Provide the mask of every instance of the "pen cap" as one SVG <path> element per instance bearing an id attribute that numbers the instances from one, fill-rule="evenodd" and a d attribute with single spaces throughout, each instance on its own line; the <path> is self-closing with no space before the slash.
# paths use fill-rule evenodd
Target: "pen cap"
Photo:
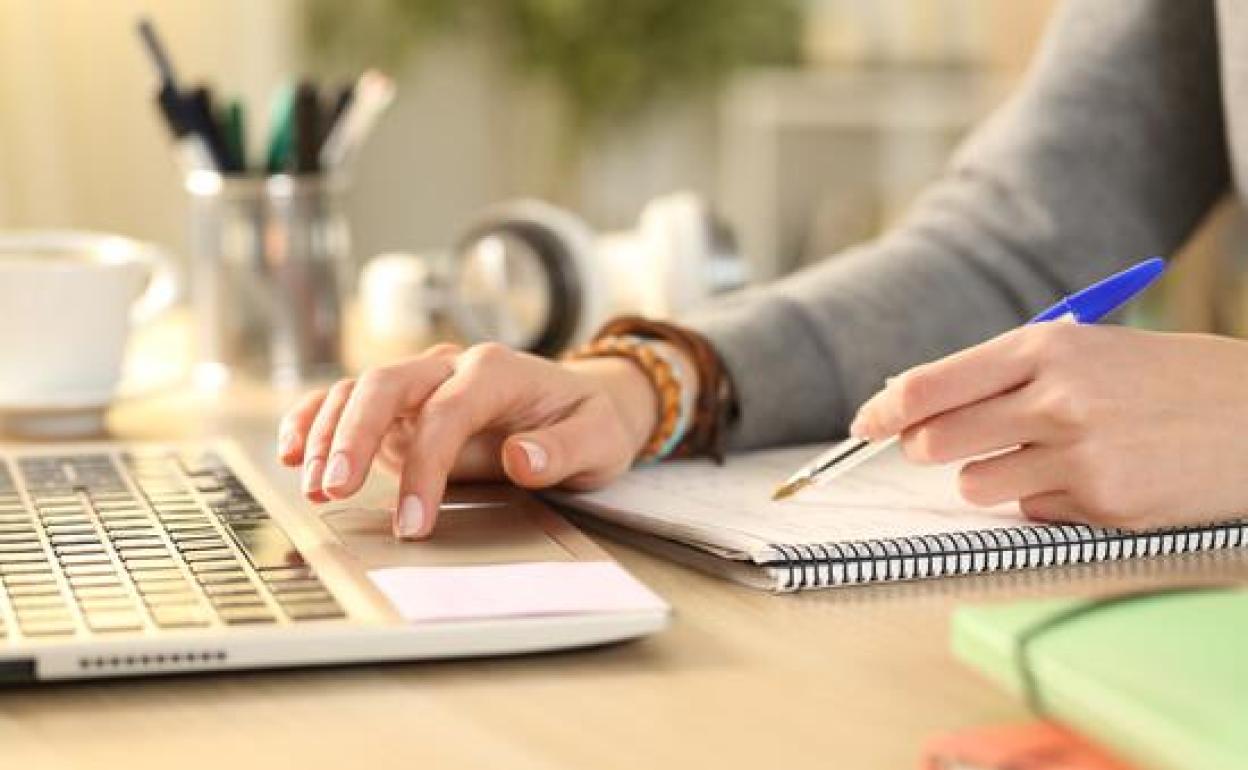
<path id="1" fill-rule="evenodd" d="M 318 156 L 323 132 L 320 97 L 314 84 L 306 81 L 300 83 L 296 91 L 292 126 L 293 156 L 293 171 L 298 174 L 311 174 L 319 170 Z"/>
<path id="2" fill-rule="evenodd" d="M 1070 296 L 1035 318 L 1032 322 L 1050 321 L 1069 314 L 1079 323 L 1094 323 L 1118 309 L 1149 286 L 1164 272 L 1166 264 L 1163 258 L 1153 257 L 1123 271 L 1108 277 Z"/>
<path id="3" fill-rule="evenodd" d="M 173 139 L 180 140 L 190 132 L 188 117 L 184 105 L 175 89 L 165 83 L 159 88 L 156 98 L 157 105 Z"/>

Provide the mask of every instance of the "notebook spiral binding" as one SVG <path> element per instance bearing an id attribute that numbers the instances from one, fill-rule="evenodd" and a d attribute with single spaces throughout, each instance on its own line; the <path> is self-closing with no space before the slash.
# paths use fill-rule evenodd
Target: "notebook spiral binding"
<path id="1" fill-rule="evenodd" d="M 1078 525 L 1020 527 L 948 533 L 937 535 L 841 543 L 770 545 L 778 557 L 763 564 L 777 580 L 781 591 L 790 591 L 877 582 L 887 582 L 1094 562 L 1237 547 L 1248 543 L 1248 520 L 1226 524 L 1135 532 Z"/>

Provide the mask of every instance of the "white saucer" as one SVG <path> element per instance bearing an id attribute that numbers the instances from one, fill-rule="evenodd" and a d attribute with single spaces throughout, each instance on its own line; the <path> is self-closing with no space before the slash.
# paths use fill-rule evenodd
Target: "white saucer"
<path id="1" fill-rule="evenodd" d="M 66 394 L 44 394 L 15 397 L 0 395 L 0 412 L 33 412 L 70 411 L 102 408 L 111 404 L 119 395 L 119 388 Z"/>
<path id="2" fill-rule="evenodd" d="M 150 386 L 139 389 L 123 386 L 113 389 L 79 393 L 35 396 L 20 399 L 0 397 L 0 436 L 47 440 L 90 437 L 104 434 L 107 411 L 113 406 L 145 397 L 170 388 L 171 384 L 165 383 L 159 386 Z"/>

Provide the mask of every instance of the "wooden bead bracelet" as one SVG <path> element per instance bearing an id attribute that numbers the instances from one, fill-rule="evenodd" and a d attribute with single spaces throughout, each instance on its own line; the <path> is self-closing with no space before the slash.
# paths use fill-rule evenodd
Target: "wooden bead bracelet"
<path id="1" fill-rule="evenodd" d="M 566 361 L 606 357 L 621 357 L 633 361 L 651 381 L 658 401 L 656 427 L 642 448 L 638 460 L 644 462 L 660 461 L 670 455 L 688 431 L 692 416 L 693 400 L 676 365 L 654 345 L 652 341 L 632 336 L 605 336 L 572 350 L 564 356 Z"/>

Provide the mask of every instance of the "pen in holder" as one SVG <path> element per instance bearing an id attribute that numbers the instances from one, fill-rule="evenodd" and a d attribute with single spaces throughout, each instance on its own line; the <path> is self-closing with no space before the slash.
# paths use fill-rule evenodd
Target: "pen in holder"
<path id="1" fill-rule="evenodd" d="M 309 380 L 334 377 L 342 371 L 343 304 L 352 280 L 349 227 L 340 205 L 340 193 L 362 143 L 395 96 L 394 82 L 379 71 L 365 71 L 356 82 L 339 87 L 328 102 L 315 82 L 305 81 L 277 89 L 270 106 L 269 142 L 262 161 L 250 164 L 246 149 L 246 104 L 236 96 L 217 109 L 210 86 L 202 84 L 189 89 L 180 85 L 171 60 L 150 19 L 139 18 L 138 33 L 160 81 L 154 99 L 173 140 L 191 201 L 189 245 L 198 353 L 195 379 L 202 384 L 218 384 L 234 373 L 266 377 L 279 386 L 294 386 Z"/>
<path id="2" fill-rule="evenodd" d="M 188 172 L 184 185 L 190 197 L 190 248 L 193 299 L 198 349 L 197 379 L 215 383 L 234 373 L 269 379 L 278 386 L 295 386 L 307 381 L 333 377 L 342 372 L 342 310 L 352 276 L 349 226 L 341 205 L 342 181 L 323 175 L 229 176 L 204 170 Z"/>

